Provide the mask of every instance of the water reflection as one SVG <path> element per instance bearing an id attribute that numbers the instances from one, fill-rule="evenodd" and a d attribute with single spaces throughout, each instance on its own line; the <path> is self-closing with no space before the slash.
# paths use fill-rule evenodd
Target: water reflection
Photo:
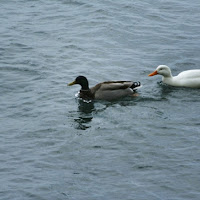
<path id="1" fill-rule="evenodd" d="M 161 82 L 159 83 L 160 85 L 161 99 L 161 100 L 164 99 L 168 99 L 168 98 L 171 92 L 172 94 L 173 90 L 174 89 L 176 89 L 174 87 L 167 85 Z"/>
<path id="2" fill-rule="evenodd" d="M 82 100 L 78 100 L 78 116 L 79 114 L 78 118 L 75 118 L 74 120 L 76 123 L 76 128 L 81 130 L 85 130 L 91 127 L 89 124 L 89 122 L 91 122 L 93 118 L 93 113 L 95 110 L 94 103 L 92 102 L 85 102 Z"/>
<path id="3" fill-rule="evenodd" d="M 135 100 L 138 99 L 135 97 L 126 97 L 128 98 L 124 98 L 121 100 L 111 102 L 107 101 L 97 101 L 99 102 L 94 101 L 88 102 L 84 101 L 81 99 L 77 99 L 78 105 L 76 116 L 74 119 L 75 123 L 75 128 L 81 130 L 85 130 L 89 128 L 91 128 L 91 122 L 94 116 L 101 112 L 105 111 L 108 107 L 118 105 L 123 106 L 127 106 L 134 105 L 136 104 Z"/>
<path id="4" fill-rule="evenodd" d="M 161 91 L 161 100 L 165 99 L 166 100 L 170 98 L 168 97 L 175 97 L 179 99 L 179 97 L 183 95 L 184 94 L 183 91 L 187 91 L 188 88 L 180 87 L 175 87 L 161 83 L 160 84 L 161 88 L 160 93 Z M 185 93 L 186 95 L 188 94 L 186 93 Z"/>

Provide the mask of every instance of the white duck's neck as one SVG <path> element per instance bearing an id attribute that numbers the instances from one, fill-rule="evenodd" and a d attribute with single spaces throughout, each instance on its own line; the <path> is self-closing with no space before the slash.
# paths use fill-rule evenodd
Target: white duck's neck
<path id="1" fill-rule="evenodd" d="M 169 69 L 168 73 L 163 74 L 162 79 L 163 82 L 167 84 L 171 84 L 170 83 L 174 82 L 172 74 L 170 69 Z"/>
<path id="2" fill-rule="evenodd" d="M 164 77 L 163 75 L 162 79 L 163 83 L 169 84 L 169 83 L 173 82 L 173 77 L 172 76 L 170 77 Z"/>
<path id="3" fill-rule="evenodd" d="M 162 79 L 163 83 L 174 86 L 179 86 L 179 82 L 177 82 L 176 75 L 174 78 L 170 72 L 170 76 L 165 77 L 167 76 L 164 77 L 163 75 Z"/>

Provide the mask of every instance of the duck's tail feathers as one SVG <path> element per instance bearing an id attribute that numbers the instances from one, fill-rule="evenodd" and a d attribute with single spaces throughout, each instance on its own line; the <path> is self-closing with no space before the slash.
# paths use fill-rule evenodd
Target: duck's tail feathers
<path id="1" fill-rule="evenodd" d="M 132 86 L 129 88 L 133 88 L 131 89 L 135 90 L 141 86 L 141 84 L 138 80 L 137 82 L 133 82 Z"/>

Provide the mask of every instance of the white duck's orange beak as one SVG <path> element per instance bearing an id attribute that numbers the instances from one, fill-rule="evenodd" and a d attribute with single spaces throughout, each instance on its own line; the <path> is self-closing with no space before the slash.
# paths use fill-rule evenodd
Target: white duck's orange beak
<path id="1" fill-rule="evenodd" d="M 157 70 L 153 72 L 148 75 L 149 76 L 153 76 L 158 74 Z"/>

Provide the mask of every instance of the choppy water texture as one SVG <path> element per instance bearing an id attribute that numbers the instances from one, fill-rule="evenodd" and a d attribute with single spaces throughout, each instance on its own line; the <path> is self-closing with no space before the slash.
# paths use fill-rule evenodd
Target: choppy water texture
<path id="1" fill-rule="evenodd" d="M 147 77 L 160 64 L 166 64 L 170 66 L 174 75 L 184 70 L 195 68 L 200 68 L 200 1 L 156 0 L 131 1 L 127 0 L 86 1 L 76 0 L 61 0 L 57 1 L 43 0 L 34 1 L 16 0 L 11 1 L 0 0 L 0 125 L 0 200 L 20 200 L 24 199 L 47 200 L 65 199 L 74 200 L 123 200 L 166 200 L 170 199 L 177 200 L 200 199 L 200 105 L 199 101 L 200 90 L 167 87 L 159 83 L 162 77 Z M 138 92 L 139 96 L 135 98 L 128 98 L 114 102 L 95 102 L 87 103 L 77 99 L 74 95 L 79 91 L 79 86 L 67 87 L 67 83 L 72 82 L 77 75 L 85 75 L 89 80 L 91 86 L 99 82 L 109 80 L 127 80 L 140 81 L 144 85 Z"/>

